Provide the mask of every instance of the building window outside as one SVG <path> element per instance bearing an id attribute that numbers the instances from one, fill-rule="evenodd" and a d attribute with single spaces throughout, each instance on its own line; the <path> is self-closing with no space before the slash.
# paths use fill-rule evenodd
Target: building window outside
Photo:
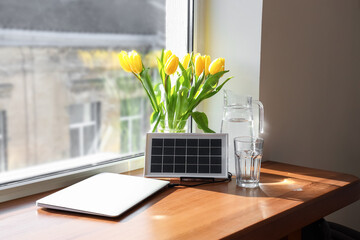
<path id="1" fill-rule="evenodd" d="M 150 106 L 146 97 L 138 97 L 121 101 L 120 110 L 120 146 L 121 152 L 127 154 L 131 154 L 138 153 L 144 151 L 145 144 L 145 134 L 149 129 L 149 120 L 148 115 Z"/>
<path id="2" fill-rule="evenodd" d="M 0 172 L 6 171 L 7 169 L 7 155 L 6 153 L 7 149 L 7 145 L 6 126 L 6 112 L 4 111 L 0 111 Z"/>
<path id="3" fill-rule="evenodd" d="M 99 148 L 100 139 L 99 135 L 101 114 L 101 102 L 94 102 L 96 103 L 75 104 L 70 106 L 69 110 L 70 124 L 70 157 L 77 157 L 84 156 L 98 152 Z"/>

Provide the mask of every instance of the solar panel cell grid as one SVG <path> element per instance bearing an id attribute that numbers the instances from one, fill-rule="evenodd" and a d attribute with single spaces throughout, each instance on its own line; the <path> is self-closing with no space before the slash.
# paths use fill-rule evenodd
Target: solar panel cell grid
<path id="1" fill-rule="evenodd" d="M 222 143 L 221 139 L 188 139 L 156 138 L 152 138 L 151 159 L 151 164 L 150 171 L 154 173 L 221 173 L 221 166 Z"/>

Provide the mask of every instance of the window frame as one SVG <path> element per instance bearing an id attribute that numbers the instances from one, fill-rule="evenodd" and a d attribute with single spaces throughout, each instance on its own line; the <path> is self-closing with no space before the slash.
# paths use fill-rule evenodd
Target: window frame
<path id="1" fill-rule="evenodd" d="M 79 104 L 73 104 L 75 105 L 79 105 L 84 109 L 87 105 L 91 111 L 87 112 L 91 115 L 89 116 L 90 120 L 84 120 L 85 116 L 83 114 L 82 118 L 83 118 L 81 122 L 72 123 L 72 122 L 69 123 L 70 139 L 70 146 L 73 146 L 72 141 L 72 137 L 71 133 L 73 130 L 78 131 L 77 136 L 78 134 L 79 141 L 77 145 L 79 155 L 80 156 L 88 155 L 85 152 L 86 145 L 85 142 L 85 128 L 90 127 L 94 128 L 94 138 L 92 143 L 91 152 L 94 150 L 98 150 L 100 142 L 99 135 L 101 112 L 101 102 L 95 101 L 96 102 L 91 102 Z M 79 156 L 77 156 L 72 156 L 73 154 L 71 147 L 70 148 L 70 156 L 73 157 L 74 158 Z M 71 104 L 70 109 L 72 106 Z M 85 113 L 84 110 L 83 113 Z"/>
<path id="2" fill-rule="evenodd" d="M 55 172 L 40 174 L 30 174 L 36 171 L 37 166 L 32 168 L 26 173 L 31 177 L 26 177 L 19 180 L 2 183 L 0 177 L 0 203 L 18 198 L 27 196 L 67 186 L 77 182 L 100 172 L 109 172 L 120 173 L 139 169 L 144 167 L 144 153 L 118 158 L 112 158 L 92 165 L 91 161 L 83 166 L 77 166 L 60 169 Z M 194 1 L 172 0 L 174 1 L 166 1 L 166 48 L 172 49 L 174 53 L 181 55 L 185 52 L 191 52 L 193 49 L 194 13 Z M 33 36 L 29 35 L 29 42 L 37 44 L 45 44 L 52 41 L 61 46 L 63 45 L 56 34 L 54 36 L 39 32 Z M 8 41 L 11 45 L 16 45 L 16 39 L 20 39 L 15 30 Z M 116 42 L 117 44 L 119 39 L 113 36 L 109 36 L 108 40 L 104 44 L 112 45 Z M 179 38 L 179 29 L 183 29 L 182 34 L 186 33 L 186 37 L 184 42 L 184 34 Z M 12 175 L 21 175 L 26 169 Z M 186 10 L 186 13 L 180 13 L 178 9 Z M 64 37 L 72 39 L 71 33 Z M 80 38 L 79 43 L 85 43 Z M 190 125 L 192 130 L 192 122 L 190 119 Z M 82 36 L 88 40 L 88 36 Z M 128 41 L 132 41 L 129 37 Z M 0 30 L 0 35 L 3 33 Z M 40 168 L 45 166 L 38 166 Z"/>
<path id="3" fill-rule="evenodd" d="M 127 136 L 124 138 L 127 138 L 129 142 L 127 146 L 126 145 L 127 151 L 124 152 L 126 153 L 132 154 L 136 151 L 134 151 L 132 135 L 130 134 L 135 125 L 134 123 L 137 119 L 138 120 L 140 121 L 140 125 L 141 131 L 137 137 L 141 138 L 144 131 L 146 131 L 144 127 L 144 123 L 147 119 L 143 118 L 145 117 L 147 113 L 146 109 L 148 105 L 148 100 L 146 96 L 137 96 L 130 98 L 126 99 L 126 101 L 133 101 L 137 99 L 139 99 L 140 103 L 140 111 L 138 114 L 132 115 L 127 115 L 123 116 L 122 113 L 119 118 L 120 129 L 122 125 L 122 124 L 126 124 L 128 126 L 127 129 Z M 122 143 L 122 137 L 121 135 L 120 140 L 121 145 L 120 147 L 121 149 Z M 124 107 L 120 103 L 120 108 Z M 120 113 L 121 113 L 121 109 L 120 109 Z"/>

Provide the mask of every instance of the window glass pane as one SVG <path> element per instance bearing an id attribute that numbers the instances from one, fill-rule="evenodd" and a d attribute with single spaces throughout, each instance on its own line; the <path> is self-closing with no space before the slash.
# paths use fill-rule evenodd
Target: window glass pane
<path id="1" fill-rule="evenodd" d="M 80 123 L 83 121 L 84 115 L 84 105 L 78 104 L 73 104 L 75 105 L 71 105 L 69 109 L 69 114 L 70 122 L 71 124 Z"/>
<path id="2" fill-rule="evenodd" d="M 129 121 L 127 120 L 122 120 L 124 121 L 120 121 L 120 132 L 121 134 L 120 149 L 122 153 L 130 153 L 130 149 L 129 148 L 130 144 L 129 139 L 130 141 L 129 134 L 129 129 L 130 131 L 129 125 Z"/>
<path id="3" fill-rule="evenodd" d="M 70 132 L 70 156 L 72 157 L 76 157 L 80 156 L 81 152 L 80 145 L 81 147 L 80 138 L 80 130 L 78 129 L 71 129 Z"/>
<path id="4" fill-rule="evenodd" d="M 135 119 L 133 122 L 132 137 L 133 135 L 132 143 L 133 147 L 133 151 L 135 151 L 136 152 L 141 150 L 140 146 L 141 146 L 140 142 L 141 142 L 142 131 L 141 130 L 141 119 Z"/>
<path id="5" fill-rule="evenodd" d="M 84 155 L 89 155 L 87 154 L 95 153 L 97 150 L 98 145 L 97 142 L 96 131 L 95 126 L 86 126 L 84 129 L 84 134 L 83 138 L 84 146 Z"/>
<path id="6" fill-rule="evenodd" d="M 92 105 L 96 105 L 96 103 L 91 104 L 89 103 L 85 103 L 87 104 L 83 104 L 83 121 L 86 122 L 91 122 L 92 120 Z"/>
<path id="7" fill-rule="evenodd" d="M 97 102 L 97 103 L 91 105 L 91 121 L 99 121 L 100 117 L 100 103 Z"/>
<path id="8" fill-rule="evenodd" d="M 140 83 L 132 74 L 123 71 L 118 60 L 118 54 L 123 50 L 129 51 L 134 49 L 140 53 L 145 66 L 150 67 L 153 78 L 158 79 L 156 57 L 165 46 L 165 0 L 147 0 L 139 1 L 117 0 L 74 0 L 70 1 L 48 0 L 1 0 L 0 5 L 0 85 L 1 89 L 0 100 L 0 109 L 6 112 L 6 124 L 0 120 L 0 134 L 5 133 L 9 136 L 1 141 L 0 156 L 6 156 L 6 164 L 0 164 L 0 171 L 9 171 L 56 161 L 70 161 L 75 157 L 86 157 L 91 155 L 100 161 L 105 160 L 103 156 L 109 152 L 116 153 L 120 156 L 144 152 L 145 133 L 150 130 L 149 117 L 152 111 L 147 96 Z"/>
<path id="9" fill-rule="evenodd" d="M 139 97 L 127 99 L 122 101 L 120 107 L 120 129 L 125 133 L 121 135 L 121 145 L 122 153 L 135 153 L 143 151 L 145 144 L 145 135 L 148 130 L 150 126 L 148 118 L 151 111 L 150 103 L 147 100 L 146 96 L 142 96 L 144 97 Z"/>
<path id="10" fill-rule="evenodd" d="M 99 131 L 99 123 L 98 119 L 101 119 L 100 112 L 99 110 L 102 103 L 98 102 L 93 103 L 80 105 L 78 104 L 70 106 L 69 119 L 76 119 L 70 122 L 70 132 L 76 130 L 79 135 L 71 139 L 71 147 L 76 149 L 76 156 L 85 156 L 94 153 L 98 152 L 99 136 L 100 132 Z M 83 114 L 79 117 L 79 112 Z M 80 111 L 73 111 L 78 110 Z"/>
<path id="11" fill-rule="evenodd" d="M 142 101 L 142 98 L 141 98 L 137 97 L 139 98 L 125 99 L 121 102 L 120 116 L 130 116 L 142 114 L 141 113 L 142 104 L 141 106 Z"/>

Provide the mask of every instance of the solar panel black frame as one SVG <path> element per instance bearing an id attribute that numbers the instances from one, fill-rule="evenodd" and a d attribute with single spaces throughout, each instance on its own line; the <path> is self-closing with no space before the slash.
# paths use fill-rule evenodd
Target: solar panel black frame
<path id="1" fill-rule="evenodd" d="M 146 139 L 145 162 L 145 167 L 144 176 L 149 177 L 187 177 L 202 178 L 228 178 L 228 165 L 227 161 L 228 147 L 228 134 L 222 133 L 210 133 L 206 134 L 186 133 L 147 133 Z M 190 172 L 195 170 L 187 167 L 197 166 L 196 167 L 196 172 Z M 207 166 L 209 169 L 209 173 L 200 173 L 205 171 L 207 171 Z M 175 168 L 176 168 L 182 172 L 175 172 Z M 170 168 L 164 172 L 164 167 Z M 219 172 L 219 166 L 222 170 Z M 165 145 L 171 145 L 169 147 Z M 194 152 L 188 153 L 194 150 Z M 169 164 L 163 164 L 167 162 Z"/>

